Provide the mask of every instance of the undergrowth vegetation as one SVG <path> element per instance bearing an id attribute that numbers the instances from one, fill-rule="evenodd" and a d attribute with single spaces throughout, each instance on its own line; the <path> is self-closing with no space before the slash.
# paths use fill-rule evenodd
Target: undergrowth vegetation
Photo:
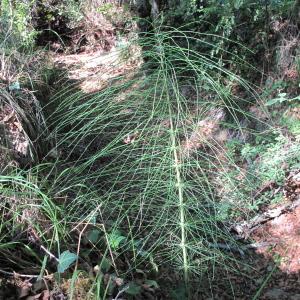
<path id="1" fill-rule="evenodd" d="M 237 120 L 237 108 L 232 103 L 225 86 L 213 79 L 213 74 L 227 73 L 210 60 L 188 49 L 178 48 L 172 39 L 174 35 L 185 38 L 185 33 L 174 30 L 167 32 L 159 31 L 146 41 L 155 46 L 154 50 L 149 50 L 145 54 L 156 58 L 155 69 L 146 75 L 137 73 L 135 78 L 122 84 L 110 87 L 95 95 L 83 98 L 80 93 L 69 96 L 59 95 L 53 99 L 58 103 L 55 113 L 53 128 L 57 139 L 57 149 L 62 149 L 61 159 L 74 160 L 70 168 L 65 168 L 52 187 L 56 190 L 75 189 L 84 191 L 85 196 L 81 195 L 79 199 L 71 200 L 66 209 L 73 218 L 76 212 L 80 218 L 94 210 L 97 221 L 107 226 L 106 231 L 122 230 L 127 235 L 122 246 L 136 252 L 132 259 L 144 259 L 139 255 L 156 251 L 168 262 L 172 261 L 182 269 L 187 281 L 190 271 L 198 273 L 206 269 L 205 262 L 212 258 L 216 261 L 224 256 L 219 251 L 210 249 L 212 244 L 226 235 L 222 230 L 218 230 L 217 221 L 215 195 L 209 182 L 213 175 L 222 146 L 213 136 L 209 141 L 200 131 L 217 131 L 223 118 L 225 123 L 225 109 Z M 195 92 L 191 98 L 184 94 L 184 84 L 193 86 Z M 204 85 L 215 101 L 206 100 L 203 90 Z M 211 115 L 208 124 L 200 124 L 209 111 Z M 119 93 L 127 90 L 125 97 L 120 99 Z M 241 81 L 232 74 L 231 81 Z M 55 163 L 55 167 L 59 169 L 59 163 Z M 131 265 L 139 263 L 133 261 Z"/>
<path id="2" fill-rule="evenodd" d="M 12 284 L 7 278 L 17 278 L 14 272 L 37 282 L 43 279 L 46 287 L 40 288 L 42 297 L 48 291 L 53 298 L 67 295 L 68 299 L 148 299 L 157 293 L 163 299 L 200 299 L 204 295 L 214 295 L 215 283 L 225 274 L 233 274 L 249 266 L 240 259 L 244 255 L 240 243 L 232 231 L 232 225 L 241 220 L 248 221 L 265 208 L 297 196 L 287 186 L 289 175 L 299 170 L 300 131 L 298 86 L 294 81 L 299 75 L 298 41 L 291 42 L 298 36 L 293 19 L 273 31 L 282 34 L 284 27 L 289 36 L 269 39 L 270 26 L 282 9 L 282 16 L 287 16 L 291 5 L 284 0 L 276 10 L 273 2 L 260 11 L 247 1 L 236 1 L 213 7 L 214 1 L 205 7 L 189 7 L 162 14 L 154 20 L 143 20 L 148 32 L 131 33 L 137 28 L 126 3 L 124 10 L 116 4 L 88 1 L 85 9 L 82 1 L 62 2 L 58 8 L 55 1 L 26 3 L 2 0 L 1 13 L 1 27 L 0 120 L 0 201 L 0 272 L 6 279 L 0 281 L 1 285 Z M 120 62 L 132 62 L 136 50 L 144 61 L 128 73 L 114 77 L 100 91 L 89 93 L 80 90 L 79 86 L 62 78 L 51 65 L 45 49 L 63 52 L 72 37 L 75 42 L 69 44 L 69 53 L 98 50 L 102 53 L 117 48 Z M 234 29 L 237 22 L 241 28 L 245 16 L 253 10 L 253 27 L 262 27 L 262 37 L 254 37 L 266 54 L 270 49 L 267 40 L 280 45 L 266 61 L 269 69 L 272 59 L 277 59 L 277 67 L 265 75 L 266 67 L 260 68 L 247 41 L 256 34 L 252 29 L 246 37 L 242 29 Z M 234 284 L 228 279 L 229 290 L 233 299 L 235 294 Z M 17 297 L 26 297 L 30 294 L 22 288 Z M 173 27 L 179 20 L 185 20 L 184 26 Z M 44 29 L 48 21 L 58 27 Z M 258 87 L 258 77 L 267 82 Z M 55 35 L 55 43 L 44 44 Z M 36 48 L 36 40 L 46 48 Z M 104 82 L 106 73 L 98 77 Z M 40 23 L 33 18 L 40 14 Z M 89 16 L 87 7 L 94 8 Z M 290 47 L 282 48 L 288 40 Z M 212 30 L 215 18 L 217 26 Z M 280 69 L 282 76 L 275 74 Z"/>

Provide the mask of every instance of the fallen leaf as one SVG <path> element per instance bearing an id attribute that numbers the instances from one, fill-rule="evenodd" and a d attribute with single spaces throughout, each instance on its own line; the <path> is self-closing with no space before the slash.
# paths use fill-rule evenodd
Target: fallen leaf
<path id="1" fill-rule="evenodd" d="M 29 295 L 31 290 L 32 284 L 30 282 L 26 281 L 24 281 L 20 287 L 19 290 L 19 298 L 23 298 Z"/>

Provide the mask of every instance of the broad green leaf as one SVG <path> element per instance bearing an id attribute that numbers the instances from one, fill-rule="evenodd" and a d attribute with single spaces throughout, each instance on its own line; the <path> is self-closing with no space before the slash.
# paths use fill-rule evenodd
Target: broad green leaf
<path id="1" fill-rule="evenodd" d="M 108 241 L 111 248 L 115 250 L 119 248 L 120 244 L 125 240 L 126 240 L 126 237 L 121 235 L 121 233 L 117 230 L 116 230 L 109 234 L 108 235 Z"/>
<path id="2" fill-rule="evenodd" d="M 17 80 L 16 82 L 14 82 L 10 85 L 9 86 L 9 91 L 20 90 L 20 84 Z"/>
<path id="3" fill-rule="evenodd" d="M 95 244 L 96 243 L 99 241 L 101 233 L 101 231 L 97 229 L 94 229 L 89 232 L 88 233 L 87 237 L 89 241 Z"/>
<path id="4" fill-rule="evenodd" d="M 270 106 L 279 102 L 280 102 L 281 98 L 276 98 L 272 99 L 268 101 L 267 101 L 265 105 L 268 106 Z"/>
<path id="5" fill-rule="evenodd" d="M 139 294 L 141 291 L 141 286 L 133 282 L 130 282 L 128 285 L 128 287 L 125 292 L 128 294 L 133 295 L 134 295 L 134 296 Z"/>
<path id="6" fill-rule="evenodd" d="M 145 280 L 145 284 L 149 286 L 150 287 L 157 288 L 155 289 L 159 288 L 159 287 L 158 283 L 154 280 Z"/>
<path id="7" fill-rule="evenodd" d="M 67 269 L 68 269 L 73 262 L 77 259 L 77 255 L 76 255 L 68 250 L 61 253 L 61 254 L 59 258 L 59 262 L 57 268 L 58 273 L 62 273 Z"/>
<path id="8" fill-rule="evenodd" d="M 104 257 L 103 257 L 100 264 L 100 268 L 103 273 L 107 273 L 111 267 L 112 265 L 109 259 L 108 259 Z"/>
<path id="9" fill-rule="evenodd" d="M 187 299 L 187 296 L 186 289 L 183 285 L 179 285 L 179 286 L 175 288 L 175 289 L 171 291 L 172 298 L 175 300 L 178 300 Z"/>
<path id="10" fill-rule="evenodd" d="M 238 0 L 234 1 L 234 8 L 236 9 L 240 9 L 240 8 L 243 4 L 243 0 Z"/>

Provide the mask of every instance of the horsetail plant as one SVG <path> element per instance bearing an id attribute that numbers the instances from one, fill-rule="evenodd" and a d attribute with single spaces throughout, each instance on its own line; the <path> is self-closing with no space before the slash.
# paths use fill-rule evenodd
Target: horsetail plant
<path id="1" fill-rule="evenodd" d="M 101 204 L 101 209 L 94 222 L 104 225 L 107 233 L 121 232 L 127 238 L 122 240 L 122 246 L 116 255 L 121 256 L 124 251 L 133 251 L 132 264 L 135 268 L 149 260 L 162 264 L 179 265 L 187 288 L 191 279 L 209 271 L 209 266 L 219 263 L 227 267 L 224 261 L 229 256 L 216 247 L 212 247 L 222 240 L 234 242 L 224 227 L 220 226 L 218 194 L 213 187 L 218 167 L 224 171 L 221 156 L 225 156 L 222 143 L 215 136 L 226 121 L 226 115 L 235 122 L 234 130 L 240 131 L 239 113 L 247 116 L 243 111 L 243 105 L 247 105 L 248 99 L 240 99 L 230 94 L 230 86 L 235 84 L 246 90 L 249 95 L 256 97 L 249 84 L 222 67 L 208 56 L 196 52 L 189 48 L 189 42 L 202 42 L 201 35 L 161 26 L 136 42 L 144 49 L 144 64 L 132 77 L 121 76 L 112 84 L 99 92 L 89 95 L 79 91 L 58 93 L 52 100 L 57 109 L 48 118 L 49 125 L 57 139 L 57 149 L 61 150 L 61 155 L 53 165 L 49 176 L 55 179 L 51 190 L 57 194 L 68 191 L 72 195 L 65 208 L 65 218 L 73 222 L 80 220 Z M 230 158 L 226 158 L 230 165 Z"/>

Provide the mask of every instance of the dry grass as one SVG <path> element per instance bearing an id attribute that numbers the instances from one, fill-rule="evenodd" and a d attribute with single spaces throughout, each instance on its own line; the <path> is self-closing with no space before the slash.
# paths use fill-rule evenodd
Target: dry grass
<path id="1" fill-rule="evenodd" d="M 299 75 L 297 71 L 297 59 L 299 59 L 300 39 L 300 34 L 297 26 L 287 19 L 286 21 L 281 23 L 277 21 L 273 23 L 273 30 L 280 36 L 276 53 L 277 53 L 277 73 L 281 79 L 297 79 Z"/>

